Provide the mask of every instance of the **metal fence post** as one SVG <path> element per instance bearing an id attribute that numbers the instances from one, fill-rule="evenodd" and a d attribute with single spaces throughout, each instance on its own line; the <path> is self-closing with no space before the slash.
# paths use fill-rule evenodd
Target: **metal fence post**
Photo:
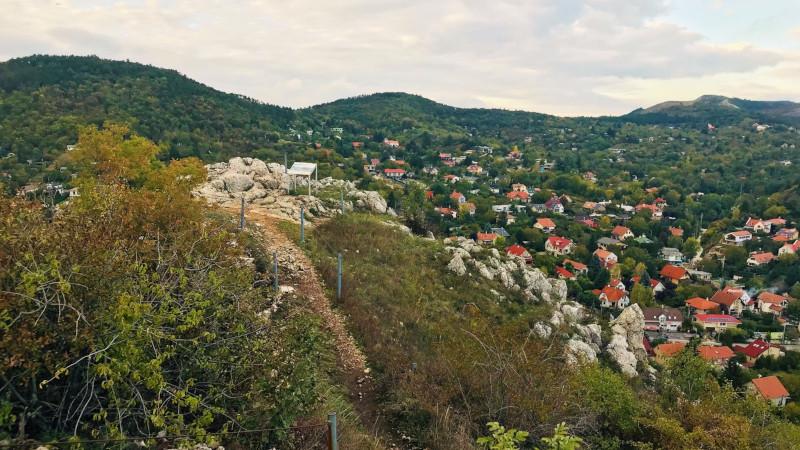
<path id="1" fill-rule="evenodd" d="M 333 412 L 328 414 L 328 426 L 329 430 L 328 441 L 328 450 L 338 450 L 337 420 L 336 412 Z"/>
<path id="2" fill-rule="evenodd" d="M 240 214 L 239 229 L 242 230 L 244 229 L 245 221 L 245 211 L 244 213 L 245 207 L 245 200 L 243 195 L 241 198 Z"/>
<path id="3" fill-rule="evenodd" d="M 338 255 L 337 278 L 337 299 L 341 299 L 342 295 L 342 280 L 343 264 L 343 260 L 342 255 L 340 252 Z"/>
<path id="4" fill-rule="evenodd" d="M 304 207 L 300 207 L 300 244 L 304 243 Z"/>
<path id="5" fill-rule="evenodd" d="M 275 291 L 279 291 L 278 268 L 277 252 L 273 252 L 274 268 L 274 287 Z"/>

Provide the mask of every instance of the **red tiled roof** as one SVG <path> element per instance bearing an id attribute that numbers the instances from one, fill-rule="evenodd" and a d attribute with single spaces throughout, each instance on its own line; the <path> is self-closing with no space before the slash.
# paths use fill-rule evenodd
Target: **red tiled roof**
<path id="1" fill-rule="evenodd" d="M 626 227 L 618 225 L 619 226 L 615 226 L 610 233 L 616 237 L 620 237 L 630 232 L 630 229 Z"/>
<path id="2" fill-rule="evenodd" d="M 707 361 L 714 361 L 725 360 L 729 359 L 735 355 L 732 349 L 727 346 L 720 346 L 702 345 L 697 348 L 698 354 L 700 357 Z"/>
<path id="3" fill-rule="evenodd" d="M 522 200 L 526 200 L 529 198 L 529 194 L 527 192 L 523 191 L 511 191 L 506 194 L 507 198 L 511 200 L 518 199 Z"/>
<path id="4" fill-rule="evenodd" d="M 726 314 L 695 314 L 695 318 L 699 321 L 707 323 L 724 322 L 729 323 L 740 324 L 740 321 L 734 317 Z"/>
<path id="5" fill-rule="evenodd" d="M 607 300 L 612 303 L 616 303 L 626 296 L 626 291 L 610 286 L 606 286 L 602 289 L 601 294 L 605 294 Z"/>
<path id="6" fill-rule="evenodd" d="M 683 236 L 684 232 L 684 230 L 680 228 L 676 227 L 669 227 L 668 229 L 672 236 L 680 237 Z"/>
<path id="7" fill-rule="evenodd" d="M 741 294 L 736 292 L 735 290 L 722 290 L 715 293 L 710 300 L 715 303 L 726 306 L 726 307 L 730 307 L 734 304 L 736 300 L 740 298 Z"/>
<path id="8" fill-rule="evenodd" d="M 781 295 L 777 294 L 767 291 L 762 291 L 758 296 L 758 301 L 765 303 L 778 304 L 788 300 L 787 298 Z"/>
<path id="9" fill-rule="evenodd" d="M 758 392 L 767 400 L 771 400 L 789 396 L 789 393 L 779 379 L 775 376 L 766 376 L 768 377 L 756 378 L 752 380 L 753 385 Z"/>
<path id="10" fill-rule="evenodd" d="M 775 255 L 769 252 L 762 252 L 758 253 L 754 253 L 750 255 L 750 258 L 760 264 L 765 264 L 770 262 L 775 259 Z"/>
<path id="11" fill-rule="evenodd" d="M 680 352 L 686 347 L 686 343 L 680 342 L 670 342 L 666 343 L 663 343 L 657 346 L 654 351 L 657 355 L 660 354 L 666 356 L 673 356 Z"/>
<path id="12" fill-rule="evenodd" d="M 384 169 L 384 173 L 389 174 L 404 174 L 406 171 L 403 169 L 396 169 L 386 168 L 388 169 Z"/>
<path id="13" fill-rule="evenodd" d="M 689 306 L 698 310 L 706 311 L 718 309 L 720 304 L 698 297 L 694 297 L 689 299 L 685 302 L 687 306 Z"/>
<path id="14" fill-rule="evenodd" d="M 588 265 L 569 259 L 564 259 L 563 262 L 564 265 L 569 265 L 574 269 L 580 271 L 588 269 Z"/>
<path id="15" fill-rule="evenodd" d="M 529 254 L 526 248 L 518 244 L 515 244 L 510 246 L 506 248 L 506 253 L 510 255 L 522 257 L 527 255 L 528 256 L 530 255 Z"/>
<path id="16" fill-rule="evenodd" d="M 572 244 L 572 241 L 566 238 L 556 236 L 552 236 L 547 239 L 547 243 L 552 247 L 557 249 L 562 250 L 568 247 Z"/>
<path id="17" fill-rule="evenodd" d="M 668 278 L 674 280 L 679 280 L 683 278 L 687 275 L 686 269 L 676 266 L 668 264 L 661 269 L 660 274 L 663 277 Z"/>
<path id="18" fill-rule="evenodd" d="M 464 197 L 463 194 L 460 193 L 456 191 L 455 191 L 450 194 L 450 198 L 454 200 L 459 200 Z"/>
<path id="19" fill-rule="evenodd" d="M 495 233 L 477 233 L 477 240 L 480 241 L 494 241 L 499 236 Z"/>
<path id="20" fill-rule="evenodd" d="M 751 342 L 745 346 L 739 345 L 734 345 L 735 352 L 744 354 L 749 357 L 753 358 L 757 358 L 763 353 L 770 348 L 770 344 L 765 341 L 761 339 L 756 340 Z"/>
<path id="21" fill-rule="evenodd" d="M 536 224 L 541 226 L 545 228 L 555 228 L 556 226 L 555 222 L 552 219 L 548 218 L 538 218 Z"/>
<path id="22" fill-rule="evenodd" d="M 557 275 L 564 278 L 571 279 L 575 278 L 575 275 L 571 272 L 565 268 L 558 266 L 554 268 Z"/>
<path id="23" fill-rule="evenodd" d="M 745 237 L 752 236 L 750 232 L 745 230 L 737 230 L 739 231 L 734 231 L 727 234 L 730 235 L 738 237 Z"/>

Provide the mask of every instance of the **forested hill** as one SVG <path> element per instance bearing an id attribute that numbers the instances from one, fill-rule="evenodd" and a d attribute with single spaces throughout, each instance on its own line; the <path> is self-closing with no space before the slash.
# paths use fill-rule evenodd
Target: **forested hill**
<path id="1" fill-rule="evenodd" d="M 691 101 L 671 101 L 662 103 L 643 109 L 638 109 L 619 118 L 622 120 L 636 123 L 667 124 L 701 127 L 709 123 L 716 126 L 723 125 L 735 125 L 744 120 L 753 120 L 761 122 L 778 123 L 789 125 L 800 125 L 800 104 L 788 101 L 757 101 L 711 95 L 705 95 Z"/>
<path id="2" fill-rule="evenodd" d="M 329 122 L 334 121 L 344 128 L 382 130 L 392 133 L 398 133 L 411 129 L 425 130 L 437 134 L 446 133 L 480 135 L 496 135 L 500 133 L 507 135 L 519 134 L 542 126 L 548 121 L 559 121 L 558 117 L 533 112 L 475 108 L 459 108 L 438 103 L 420 96 L 398 92 L 374 94 L 342 99 L 303 110 L 310 118 Z"/>
<path id="3" fill-rule="evenodd" d="M 114 121 L 129 124 L 134 131 L 163 145 L 171 157 L 194 155 L 214 159 L 247 152 L 279 139 L 277 131 L 285 129 L 295 114 L 293 109 L 264 104 L 238 95 L 224 93 L 190 79 L 178 72 L 130 62 L 104 60 L 97 57 L 63 56 L 31 56 L 0 63 L 0 156 L 14 152 L 20 161 L 48 159 L 68 145 L 75 143 L 79 126 Z"/>

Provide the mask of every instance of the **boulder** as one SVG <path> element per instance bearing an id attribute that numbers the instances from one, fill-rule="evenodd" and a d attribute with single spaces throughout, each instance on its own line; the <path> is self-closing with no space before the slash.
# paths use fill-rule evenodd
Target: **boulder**
<path id="1" fill-rule="evenodd" d="M 228 193 L 234 194 L 243 192 L 252 188 L 254 184 L 254 180 L 250 177 L 246 175 L 238 173 L 227 173 L 221 178 Z"/>
<path id="2" fill-rule="evenodd" d="M 467 270 L 466 266 L 460 254 L 456 254 L 451 260 L 446 268 L 460 276 L 466 275 Z"/>
<path id="3" fill-rule="evenodd" d="M 567 364 L 573 366 L 586 363 L 593 363 L 597 361 L 597 355 L 594 349 L 588 344 L 580 340 L 572 338 L 568 341 L 565 348 L 565 353 Z"/>

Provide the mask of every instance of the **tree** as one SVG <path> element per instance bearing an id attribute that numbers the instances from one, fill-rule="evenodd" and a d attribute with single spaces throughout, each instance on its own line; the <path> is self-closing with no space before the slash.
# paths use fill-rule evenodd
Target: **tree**
<path id="1" fill-rule="evenodd" d="M 700 249 L 700 243 L 697 238 L 690 237 L 683 243 L 682 250 L 683 254 L 689 259 L 694 258 L 698 253 Z"/>
<path id="2" fill-rule="evenodd" d="M 654 305 L 654 295 L 652 289 L 649 288 L 640 283 L 636 283 L 631 292 L 631 299 L 632 303 L 638 304 L 642 307 L 645 307 Z"/>
<path id="3" fill-rule="evenodd" d="M 580 448 L 583 441 L 580 437 L 570 435 L 566 424 L 563 422 L 556 426 L 554 436 L 540 439 L 547 446 L 542 449 L 537 448 L 536 450 L 576 450 Z"/>
<path id="4" fill-rule="evenodd" d="M 486 449 L 491 450 L 519 450 L 519 444 L 524 442 L 528 437 L 529 433 L 525 431 L 520 431 L 512 428 L 508 430 L 497 422 L 490 422 L 486 425 L 491 433 L 491 436 L 479 437 L 477 440 L 477 444 Z"/>

